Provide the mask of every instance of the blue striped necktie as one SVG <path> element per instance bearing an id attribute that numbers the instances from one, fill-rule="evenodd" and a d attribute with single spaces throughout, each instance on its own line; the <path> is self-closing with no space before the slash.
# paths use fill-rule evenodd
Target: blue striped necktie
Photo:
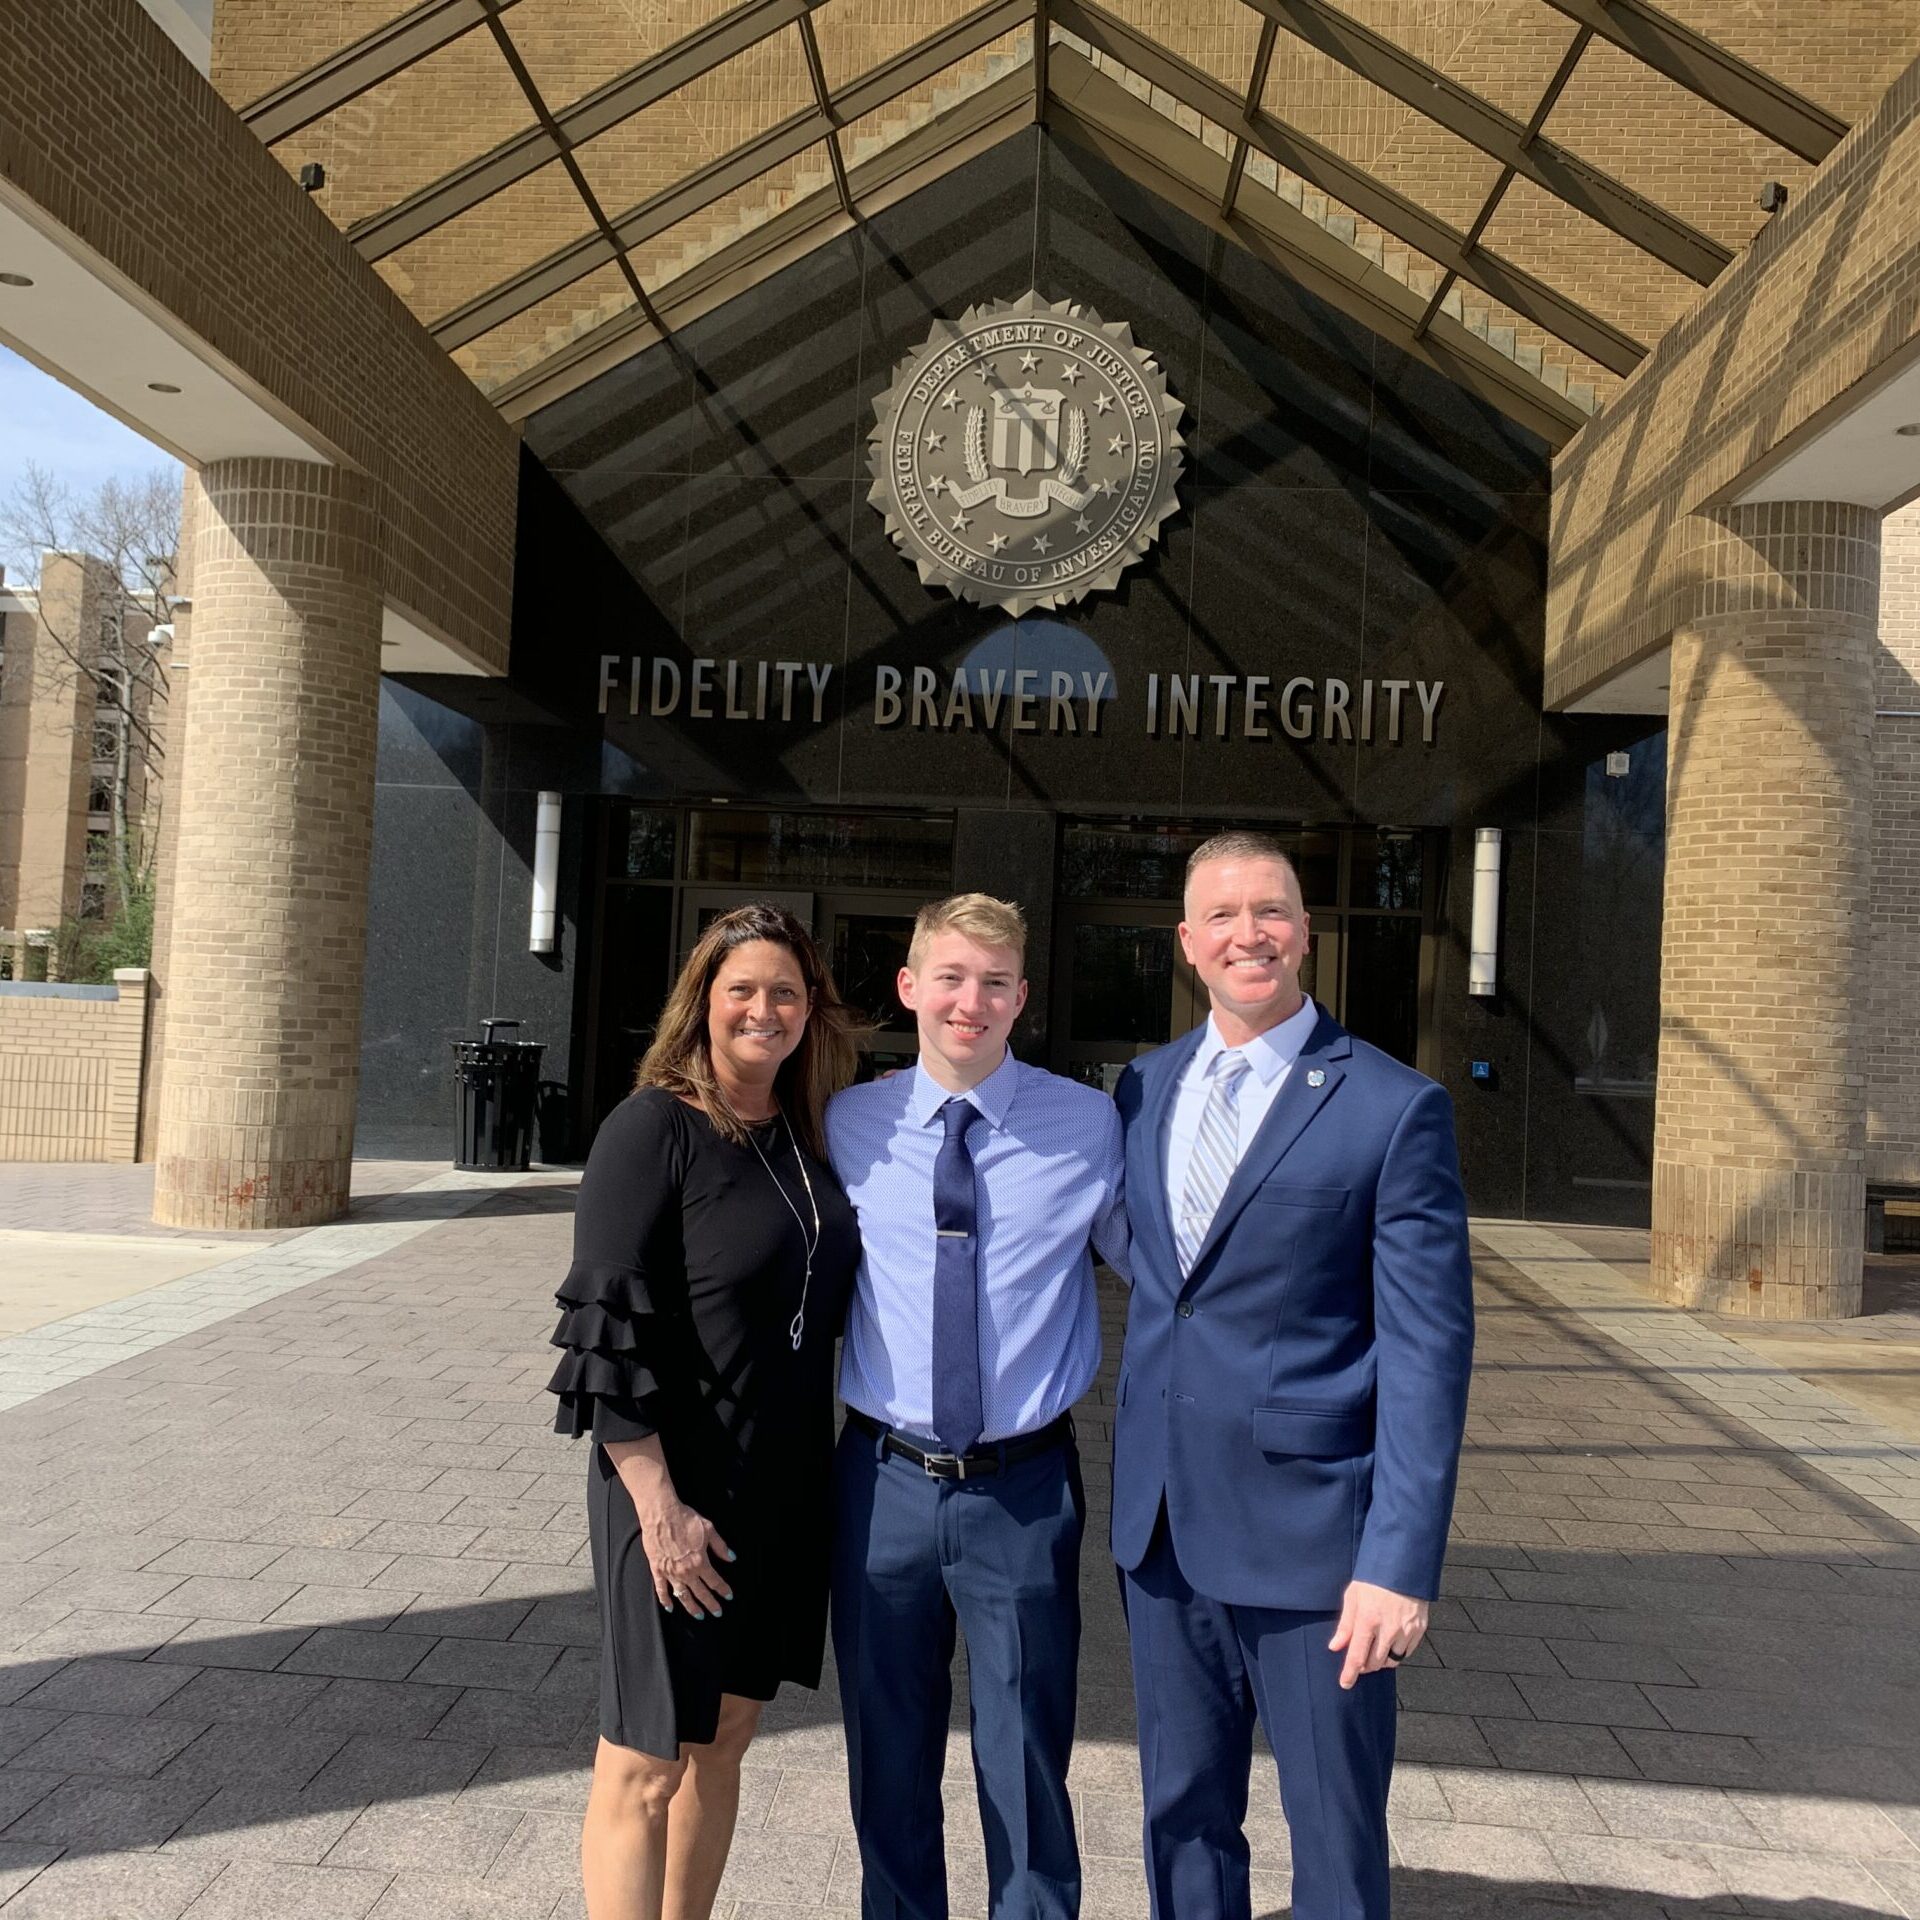
<path id="1" fill-rule="evenodd" d="M 1217 1055 L 1211 1065 L 1212 1084 L 1188 1165 L 1176 1238 L 1182 1277 L 1190 1274 L 1238 1161 L 1238 1093 L 1249 1064 L 1239 1049 L 1226 1049 Z"/>

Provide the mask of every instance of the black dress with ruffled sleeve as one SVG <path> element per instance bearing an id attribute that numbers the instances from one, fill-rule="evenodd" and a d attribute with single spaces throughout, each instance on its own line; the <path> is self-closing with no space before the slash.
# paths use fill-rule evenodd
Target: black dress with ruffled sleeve
<path id="1" fill-rule="evenodd" d="M 579 1192 L 572 1266 L 558 1292 L 557 1431 L 604 1443 L 658 1436 L 679 1497 L 709 1518 L 738 1557 L 724 1569 L 734 1595 L 717 1621 L 659 1608 L 632 1504 L 599 1443 L 589 1464 L 589 1527 L 602 1628 L 601 1731 L 611 1742 L 667 1758 L 714 1737 L 721 1693 L 770 1700 L 782 1680 L 817 1687 L 822 1662 L 827 1602 L 834 1355 L 859 1254 L 854 1215 L 829 1167 L 807 1156 L 812 1202 L 785 1124 L 777 1117 L 746 1145 L 727 1141 L 700 1111 L 661 1089 L 641 1089 L 601 1125 Z M 815 1202 L 822 1223 L 808 1282 L 802 1223 L 810 1235 Z M 805 1317 L 798 1351 L 789 1336 L 805 1283 Z"/>

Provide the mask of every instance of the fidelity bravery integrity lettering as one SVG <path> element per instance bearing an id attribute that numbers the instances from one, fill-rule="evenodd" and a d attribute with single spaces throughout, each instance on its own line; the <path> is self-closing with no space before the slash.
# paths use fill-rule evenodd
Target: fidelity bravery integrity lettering
<path id="1" fill-rule="evenodd" d="M 1146 675 L 1143 731 L 1150 738 L 1193 737 L 1343 741 L 1371 744 L 1433 743 L 1446 683 L 1441 680 L 1221 674 L 1153 674 Z M 876 727 L 932 731 L 994 731 L 1004 722 L 1011 731 L 1100 737 L 1121 696 L 1111 672 L 997 668 L 905 669 L 880 664 L 857 703 Z M 604 654 L 599 657 L 598 712 L 659 719 L 824 725 L 835 666 L 824 662 L 691 659 Z"/>

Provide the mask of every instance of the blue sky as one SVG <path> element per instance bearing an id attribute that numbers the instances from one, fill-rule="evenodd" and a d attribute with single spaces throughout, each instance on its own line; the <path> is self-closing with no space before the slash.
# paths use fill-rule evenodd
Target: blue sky
<path id="1" fill-rule="evenodd" d="M 179 470 L 171 456 L 9 350 L 0 345 L 0 495 L 11 492 L 29 460 L 37 462 L 74 494 L 84 494 L 108 477 L 142 472 L 159 466 Z"/>

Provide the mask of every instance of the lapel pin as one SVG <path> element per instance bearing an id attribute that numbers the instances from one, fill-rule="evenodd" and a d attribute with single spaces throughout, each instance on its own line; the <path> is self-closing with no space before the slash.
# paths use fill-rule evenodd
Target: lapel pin
<path id="1" fill-rule="evenodd" d="M 1323 1085 L 1326 1079 L 1326 1072 L 1318 1067 L 1309 1071 L 1306 1077 L 1308 1086 L 1312 1088 L 1317 1088 Z"/>

